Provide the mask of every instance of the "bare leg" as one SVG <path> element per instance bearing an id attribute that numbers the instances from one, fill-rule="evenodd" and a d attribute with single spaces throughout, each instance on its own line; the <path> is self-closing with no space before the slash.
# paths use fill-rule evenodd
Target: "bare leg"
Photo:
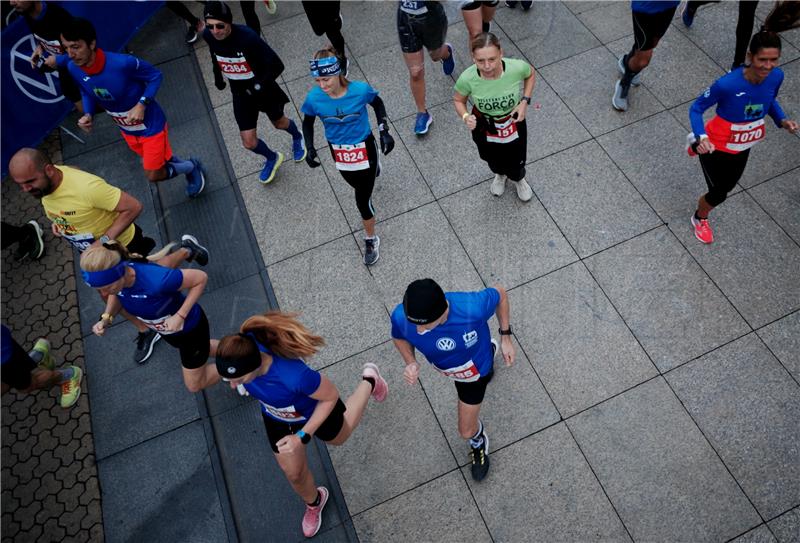
<path id="1" fill-rule="evenodd" d="M 461 11 L 469 34 L 469 43 L 482 32 L 483 19 L 482 10 L 478 9 Z"/>
<path id="2" fill-rule="evenodd" d="M 426 93 L 424 74 L 424 58 L 422 50 L 412 53 L 404 53 L 403 56 L 409 72 L 409 78 L 411 90 L 418 112 L 423 113 L 427 110 L 425 101 Z"/>
<path id="3" fill-rule="evenodd" d="M 367 237 L 375 237 L 375 225 L 376 221 L 375 217 L 368 220 L 363 220 L 362 222 L 364 226 Z"/>
<path id="4" fill-rule="evenodd" d="M 460 401 L 458 403 L 458 428 L 460 436 L 464 439 L 467 440 L 473 437 L 478 430 L 479 426 L 479 415 L 481 404 L 475 405 L 467 404 Z"/>
<path id="5" fill-rule="evenodd" d="M 181 264 L 189 258 L 191 254 L 189 250 L 185 248 L 180 248 L 156 261 L 157 264 L 161 266 L 173 269 L 177 269 Z"/>
<path id="6" fill-rule="evenodd" d="M 698 199 L 698 205 L 696 213 L 699 218 L 703 219 L 707 219 L 710 212 L 714 207 L 708 204 L 705 198 L 705 194 Z"/>
<path id="7" fill-rule="evenodd" d="M 293 453 L 276 453 L 275 457 L 293 489 L 303 500 L 307 504 L 313 503 L 317 497 L 317 490 L 313 476 L 308 466 L 305 447 L 301 446 Z"/>
<path id="8" fill-rule="evenodd" d="M 344 423 L 342 428 L 336 438 L 326 443 L 333 445 L 341 445 L 346 441 L 359 424 L 367 406 L 372 390 L 372 386 L 368 381 L 362 380 L 353 393 L 345 402 L 347 409 L 344 414 Z"/>
<path id="9" fill-rule="evenodd" d="M 640 72 L 649 65 L 655 48 L 645 51 L 637 50 L 633 55 L 628 57 L 628 66 L 630 70 L 636 73 Z"/>

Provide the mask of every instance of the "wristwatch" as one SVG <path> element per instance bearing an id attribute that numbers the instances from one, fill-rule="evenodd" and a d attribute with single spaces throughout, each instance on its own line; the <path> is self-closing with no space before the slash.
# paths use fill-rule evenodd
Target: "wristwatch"
<path id="1" fill-rule="evenodd" d="M 100 244 L 105 244 L 111 241 L 111 238 L 107 235 L 102 235 L 99 240 L 102 243 Z"/>
<path id="2" fill-rule="evenodd" d="M 145 96 L 142 96 L 139 100 L 139 102 L 147 106 L 148 105 L 152 102 L 152 99 Z"/>
<path id="3" fill-rule="evenodd" d="M 531 97 L 529 96 L 524 96 L 523 95 L 522 100 L 526 101 L 529 106 L 531 103 Z"/>
<path id="4" fill-rule="evenodd" d="M 500 328 L 498 329 L 498 333 L 502 336 L 508 336 L 512 335 L 512 329 L 510 324 L 507 329 L 503 330 L 505 329 Z"/>
<path id="5" fill-rule="evenodd" d="M 113 323 L 113 315 L 112 315 L 108 313 L 102 313 L 100 317 L 101 322 L 102 321 L 108 321 L 109 324 Z"/>
<path id="6" fill-rule="evenodd" d="M 306 433 L 302 429 L 295 434 L 295 435 L 300 438 L 300 439 L 303 444 L 307 444 L 309 443 L 311 439 L 311 435 Z"/>

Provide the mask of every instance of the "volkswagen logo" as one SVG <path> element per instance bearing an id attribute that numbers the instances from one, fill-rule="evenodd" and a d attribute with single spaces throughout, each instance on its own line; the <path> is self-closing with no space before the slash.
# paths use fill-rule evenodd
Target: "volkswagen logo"
<path id="1" fill-rule="evenodd" d="M 436 345 L 439 350 L 444 351 L 450 351 L 454 349 L 456 345 L 455 341 L 448 337 L 444 337 L 437 340 Z"/>
<path id="2" fill-rule="evenodd" d="M 63 99 L 61 92 L 55 81 L 58 77 L 58 72 L 40 73 L 33 70 L 30 65 L 31 53 L 36 45 L 34 37 L 29 34 L 20 39 L 11 49 L 10 58 L 10 67 L 12 78 L 19 89 L 32 100 L 42 103 L 54 103 Z"/>

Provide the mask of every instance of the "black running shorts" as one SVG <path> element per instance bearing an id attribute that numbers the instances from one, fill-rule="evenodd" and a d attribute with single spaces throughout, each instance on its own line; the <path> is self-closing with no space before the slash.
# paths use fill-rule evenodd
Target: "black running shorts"
<path id="1" fill-rule="evenodd" d="M 233 94 L 233 105 L 235 118 L 240 131 L 252 130 L 257 128 L 258 117 L 260 112 L 265 112 L 272 123 L 280 120 L 284 115 L 284 106 L 289 102 L 289 98 L 275 81 L 261 83 L 261 89 L 250 94 L 244 93 Z"/>
<path id="2" fill-rule="evenodd" d="M 295 434 L 302 429 L 306 421 L 295 423 L 289 423 L 281 422 L 267 415 L 263 411 L 261 412 L 271 449 L 278 454 L 277 442 L 287 435 Z M 336 438 L 344 425 L 344 414 L 347 406 L 339 398 L 332 411 L 319 428 L 314 435 L 323 441 L 330 441 Z"/>
<path id="3" fill-rule="evenodd" d="M 482 6 L 491 7 L 495 7 L 499 4 L 499 0 L 495 0 L 491 1 L 473 1 L 462 3 L 461 8 L 463 10 L 474 10 L 479 8 Z"/>
<path id="4" fill-rule="evenodd" d="M 31 373 L 37 368 L 36 364 L 19 344 L 11 337 L 12 345 L 12 354 L 8 361 L 0 366 L 0 380 L 7 385 L 17 390 L 27 390 L 31 385 Z"/>
<path id="5" fill-rule="evenodd" d="M 632 16 L 635 44 L 635 50 L 647 51 L 653 49 L 669 28 L 671 22 L 676 10 L 676 6 L 657 13 L 648 13 L 632 11 Z"/>
<path id="6" fill-rule="evenodd" d="M 441 4 L 437 2 L 426 2 L 427 13 L 419 15 L 410 15 L 398 7 L 397 14 L 397 27 L 401 48 L 404 53 L 414 53 L 419 51 L 424 47 L 429 51 L 435 51 L 443 45 L 446 37 L 448 22 L 447 17 Z"/>
<path id="7" fill-rule="evenodd" d="M 478 381 L 468 382 L 454 381 L 459 400 L 464 403 L 470 405 L 478 405 L 482 403 L 488 383 L 493 379 L 493 369 L 491 372 L 483 376 Z"/>
<path id="8" fill-rule="evenodd" d="M 179 349 L 182 366 L 187 369 L 197 369 L 203 367 L 207 362 L 210 355 L 210 333 L 208 320 L 202 308 L 200 308 L 200 319 L 195 327 L 188 331 L 183 331 L 179 333 L 162 335 L 163 339 L 172 346 Z"/>

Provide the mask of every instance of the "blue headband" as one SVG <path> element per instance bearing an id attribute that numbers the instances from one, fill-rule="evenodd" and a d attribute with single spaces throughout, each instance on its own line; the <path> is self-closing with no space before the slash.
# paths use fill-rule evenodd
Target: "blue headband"
<path id="1" fill-rule="evenodd" d="M 84 280 L 90 287 L 97 288 L 105 286 L 113 283 L 125 275 L 126 267 L 125 262 L 122 261 L 110 269 L 93 272 L 85 271 L 82 270 L 82 275 Z"/>
<path id="2" fill-rule="evenodd" d="M 326 77 L 339 75 L 341 72 L 341 66 L 338 57 L 332 56 L 334 57 L 328 57 L 310 60 L 309 63 L 312 77 Z"/>

